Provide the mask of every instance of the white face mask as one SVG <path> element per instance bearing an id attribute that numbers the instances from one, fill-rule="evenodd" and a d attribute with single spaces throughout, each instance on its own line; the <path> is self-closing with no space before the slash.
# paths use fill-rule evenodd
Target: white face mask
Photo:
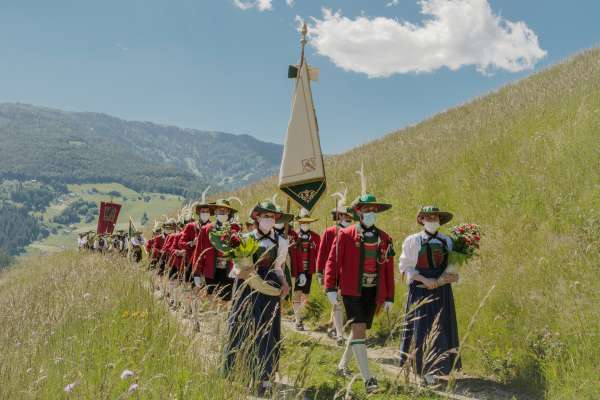
<path id="1" fill-rule="evenodd" d="M 209 220 L 210 216 L 210 213 L 206 212 L 201 212 L 199 215 L 200 220 L 201 222 L 205 222 Z"/>
<path id="2" fill-rule="evenodd" d="M 308 232 L 310 229 L 310 225 L 308 224 L 300 224 L 300 230 L 304 232 Z"/>
<path id="3" fill-rule="evenodd" d="M 351 225 L 351 221 L 346 220 L 342 220 L 340 223 L 341 226 L 345 228 L 346 227 L 350 226 Z"/>
<path id="4" fill-rule="evenodd" d="M 283 223 L 277 223 L 274 225 L 275 229 L 279 230 L 283 229 L 285 224 Z"/>
<path id="5" fill-rule="evenodd" d="M 440 226 L 440 223 L 436 221 L 437 222 L 429 222 L 425 221 L 423 222 L 425 230 L 430 233 L 436 233 Z"/>
<path id="6" fill-rule="evenodd" d="M 229 220 L 229 216 L 225 214 L 226 215 L 220 214 L 218 215 L 216 215 L 216 217 L 217 221 L 223 224 L 227 222 Z"/>
<path id="7" fill-rule="evenodd" d="M 377 215 L 373 212 L 368 212 L 370 213 L 363 213 L 362 216 L 362 223 L 368 228 L 369 228 L 375 224 Z"/>
<path id="8" fill-rule="evenodd" d="M 264 233 L 267 233 L 271 231 L 275 224 L 275 219 L 273 218 L 261 218 L 259 222 L 259 226 L 260 230 Z"/>

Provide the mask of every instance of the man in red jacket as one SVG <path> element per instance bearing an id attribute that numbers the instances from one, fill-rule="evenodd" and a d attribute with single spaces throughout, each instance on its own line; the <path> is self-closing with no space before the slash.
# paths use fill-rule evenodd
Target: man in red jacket
<path id="1" fill-rule="evenodd" d="M 317 258 L 317 277 L 321 285 L 323 285 L 323 275 L 328 257 L 331 251 L 334 241 L 340 230 L 351 225 L 353 221 L 353 213 L 351 207 L 344 206 L 345 199 L 339 203 L 338 207 L 334 208 L 331 213 L 332 218 L 336 223 L 325 230 L 321 237 L 321 241 Z M 332 335 L 335 335 L 336 343 L 341 346 L 344 342 L 343 335 L 343 316 L 342 307 L 339 303 L 332 307 L 330 322 L 333 322 L 334 329 Z"/>
<path id="2" fill-rule="evenodd" d="M 378 388 L 377 380 L 369 372 L 366 344 L 366 332 L 371 326 L 376 310 L 382 306 L 388 311 L 392 306 L 394 298 L 394 253 L 392 239 L 386 233 L 375 226 L 377 214 L 391 208 L 391 204 L 379 203 L 373 194 L 364 193 L 353 202 L 352 207 L 358 218 L 359 222 L 339 231 L 338 236 L 334 240 L 325 268 L 325 283 L 328 299 L 334 306 L 338 304 L 338 288 L 340 289 L 346 314 L 351 322 L 352 333 L 348 339 L 347 349 L 338 366 L 338 371 L 346 376 L 350 357 L 350 347 L 357 360 L 367 393 L 374 393 Z"/>
<path id="3" fill-rule="evenodd" d="M 197 244 L 194 255 L 195 262 L 193 271 L 194 277 L 199 277 L 203 276 L 206 282 L 208 295 L 212 295 L 215 291 L 223 301 L 230 301 L 234 279 L 230 277 L 230 272 L 233 266 L 233 261 L 223 256 L 221 252 L 214 248 L 210 241 L 210 233 L 222 229 L 228 224 L 230 225 L 232 230 L 241 230 L 240 226 L 232 222 L 238 209 L 233 208 L 227 199 L 222 199 L 210 204 L 211 215 L 215 216 L 216 222 L 205 225 L 200 231 Z"/>
<path id="4" fill-rule="evenodd" d="M 169 276 L 170 279 L 183 279 L 184 271 L 185 267 L 184 262 L 184 258 L 186 254 L 186 251 L 184 247 L 180 245 L 180 239 L 182 234 L 182 230 L 185 225 L 185 221 L 181 219 L 177 222 L 176 231 L 173 236 L 170 247 L 171 261 L 171 268 Z"/>
<path id="5" fill-rule="evenodd" d="M 163 275 L 166 267 L 170 262 L 170 249 L 173 238 L 173 236 L 176 226 L 176 221 L 173 219 L 168 219 L 163 225 L 163 233 L 162 240 L 156 240 L 154 246 L 154 252 L 156 252 L 158 257 L 158 274 Z"/>
<path id="6" fill-rule="evenodd" d="M 203 202 L 195 202 L 190 208 L 188 217 L 190 220 L 185 226 L 179 238 L 179 247 L 185 250 L 186 253 L 184 259 L 185 270 L 184 281 L 187 283 L 191 282 L 193 287 L 196 286 L 196 287 L 200 286 L 199 278 L 192 280 L 192 269 L 194 258 L 194 254 L 197 244 L 201 228 L 210 222 L 210 206 L 205 202 L 203 197 Z"/>
<path id="7" fill-rule="evenodd" d="M 291 272 L 295 282 L 292 298 L 292 305 L 294 313 L 296 330 L 304 331 L 304 326 L 302 320 L 302 311 L 307 302 L 311 287 L 313 274 L 316 272 L 317 262 L 317 257 L 321 240 L 319 235 L 310 229 L 310 224 L 319 220 L 311 217 L 306 209 L 301 209 L 300 214 L 296 220 L 299 225 L 295 246 L 293 246 L 292 267 Z"/>

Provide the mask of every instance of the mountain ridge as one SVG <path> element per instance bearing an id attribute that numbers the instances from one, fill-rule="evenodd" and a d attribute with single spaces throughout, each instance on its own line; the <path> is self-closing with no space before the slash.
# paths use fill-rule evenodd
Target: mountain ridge
<path id="1" fill-rule="evenodd" d="M 89 111 L 74 112 L 22 103 L 1 103 L 0 108 L 0 137 L 4 145 L 0 148 L 0 175 L 9 178 L 58 180 L 69 183 L 107 182 L 113 180 L 136 189 L 158 191 L 177 194 L 197 194 L 210 184 L 222 190 L 257 181 L 266 176 L 274 174 L 278 167 L 282 149 L 282 145 L 261 141 L 247 134 L 238 135 L 217 131 L 206 131 L 144 121 L 129 121 L 103 113 Z"/>

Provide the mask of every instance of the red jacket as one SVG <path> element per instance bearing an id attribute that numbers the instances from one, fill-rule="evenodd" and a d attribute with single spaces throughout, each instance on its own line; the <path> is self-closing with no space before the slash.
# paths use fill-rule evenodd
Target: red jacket
<path id="1" fill-rule="evenodd" d="M 165 241 L 165 237 L 164 234 L 160 234 L 154 238 L 154 240 L 152 248 L 152 257 L 153 259 L 157 259 L 160 257 L 160 253 L 162 250 Z"/>
<path id="2" fill-rule="evenodd" d="M 147 253 L 150 254 L 151 249 L 153 248 L 153 244 L 155 240 L 155 237 L 151 238 L 146 242 L 145 248 Z"/>
<path id="3" fill-rule="evenodd" d="M 170 266 L 180 269 L 183 269 L 183 256 L 175 255 L 176 251 L 183 250 L 180 246 L 180 238 L 183 232 L 174 233 L 169 249 L 171 260 Z"/>
<path id="4" fill-rule="evenodd" d="M 194 261 L 193 270 L 194 276 L 199 276 L 201 275 L 209 279 L 213 279 L 215 275 L 216 263 L 219 252 L 214 248 L 210 242 L 210 232 L 215 229 L 215 223 L 210 223 L 205 225 L 201 228 L 193 259 L 196 261 Z M 237 224 L 232 224 L 232 229 L 238 231 L 241 229 Z M 228 271 L 233 267 L 233 261 L 228 261 Z"/>
<path id="5" fill-rule="evenodd" d="M 175 233 L 171 233 L 166 236 L 163 245 L 161 249 L 161 253 L 164 257 L 166 265 L 170 266 L 171 265 L 172 257 L 171 249 Z"/>
<path id="6" fill-rule="evenodd" d="M 196 240 L 200 231 L 199 225 L 195 222 L 189 222 L 184 228 L 179 238 L 178 248 L 186 250 L 186 256 L 185 260 L 186 264 L 192 262 L 194 253 L 196 246 L 189 246 L 189 242 Z"/>
<path id="7" fill-rule="evenodd" d="M 321 239 L 318 234 L 311 230 L 309 232 L 310 238 L 307 244 L 304 244 L 300 237 L 300 233 L 295 232 L 295 237 L 294 239 L 295 243 L 292 248 L 292 269 L 291 273 L 293 277 L 296 277 L 304 271 L 303 260 L 302 261 L 303 253 L 303 246 L 308 245 L 309 274 L 314 274 L 317 268 L 317 256 L 319 251 Z"/>
<path id="8" fill-rule="evenodd" d="M 362 279 L 360 261 L 361 238 L 356 224 L 339 230 L 338 237 L 334 239 L 325 268 L 325 286 L 327 291 L 335 291 L 338 287 L 338 280 L 341 294 L 347 296 L 361 296 L 360 285 Z M 378 230 L 379 238 L 378 255 L 378 280 L 376 301 L 379 306 L 386 301 L 394 301 L 394 253 L 392 240 L 385 232 Z M 338 242 L 337 257 L 336 261 L 336 246 Z"/>
<path id="9" fill-rule="evenodd" d="M 335 238 L 337 231 L 344 228 L 335 225 L 326 229 L 321 237 L 321 241 L 317 258 L 317 263 L 316 272 L 323 274 L 324 272 L 326 263 Z"/>

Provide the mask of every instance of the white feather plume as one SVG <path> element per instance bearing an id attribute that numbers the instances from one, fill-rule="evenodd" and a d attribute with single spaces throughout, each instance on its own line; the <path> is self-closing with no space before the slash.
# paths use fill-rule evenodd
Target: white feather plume
<path id="1" fill-rule="evenodd" d="M 243 207 L 244 204 L 243 203 L 239 198 L 235 196 L 230 196 L 232 197 L 227 198 L 227 201 L 235 200 L 236 201 Z"/>
<path id="2" fill-rule="evenodd" d="M 337 202 L 338 206 L 341 207 L 345 205 L 347 200 L 348 187 L 347 186 L 344 182 L 340 182 L 340 184 L 344 186 L 344 190 L 339 192 L 336 192 L 331 195 L 331 197 L 338 197 L 339 200 Z"/>
<path id="3" fill-rule="evenodd" d="M 206 204 L 206 196 L 211 187 L 210 184 L 202 193 L 201 198 L 201 202 L 202 204 Z"/>
<path id="4" fill-rule="evenodd" d="M 367 194 L 367 184 L 366 177 L 364 173 L 364 162 L 362 162 L 361 165 L 361 169 L 358 171 L 356 171 L 356 175 L 357 173 L 360 177 L 361 183 L 361 196 L 363 196 Z"/>

